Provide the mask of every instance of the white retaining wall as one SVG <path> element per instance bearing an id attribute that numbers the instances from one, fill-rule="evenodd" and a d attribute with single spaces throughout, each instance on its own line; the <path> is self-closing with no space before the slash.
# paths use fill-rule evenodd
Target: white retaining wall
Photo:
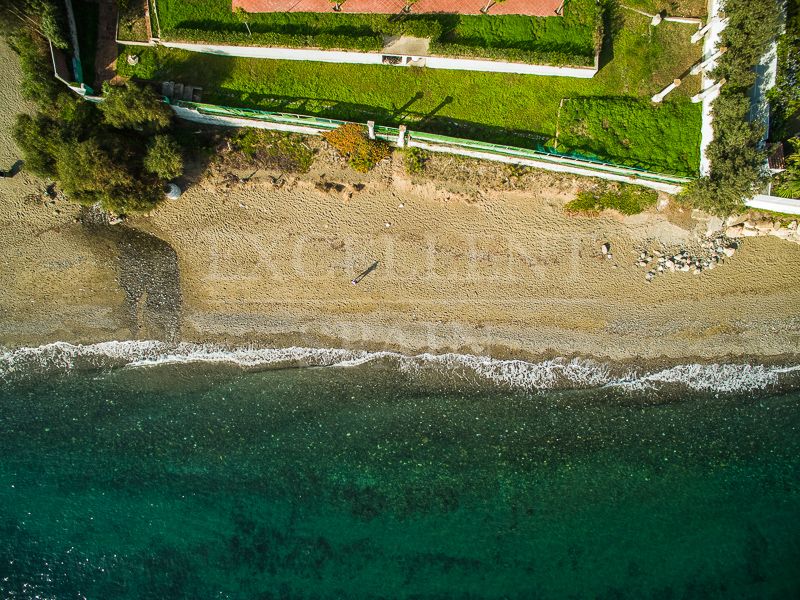
<path id="1" fill-rule="evenodd" d="M 755 197 L 745 202 L 746 206 L 756 209 L 766 210 L 783 213 L 800 215 L 800 199 L 795 199 L 785 198 L 767 195 L 756 195 Z"/>
<path id="2" fill-rule="evenodd" d="M 170 42 L 161 40 L 159 44 L 166 47 L 217 55 L 269 59 L 308 61 L 335 63 L 366 64 L 383 64 L 383 55 L 400 56 L 392 54 L 326 50 L 301 49 L 274 47 L 260 47 Z M 546 65 L 537 65 L 489 60 L 452 58 L 431 56 L 404 56 L 403 65 L 397 65 L 401 69 L 411 59 L 430 68 L 523 74 L 580 78 L 592 78 L 597 72 L 597 56 L 595 60 L 595 67 L 561 67 Z"/>

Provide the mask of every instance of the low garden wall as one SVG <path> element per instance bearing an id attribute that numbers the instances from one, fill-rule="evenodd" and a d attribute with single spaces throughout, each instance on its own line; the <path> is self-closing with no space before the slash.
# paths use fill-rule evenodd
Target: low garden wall
<path id="1" fill-rule="evenodd" d="M 643 186 L 673 194 L 678 194 L 690 179 L 651 172 L 567 155 L 563 155 L 420 132 L 407 131 L 403 128 L 375 126 L 376 136 L 398 146 L 418 147 L 429 151 L 453 154 L 583 176 L 597 177 L 614 181 Z M 318 135 L 336 128 L 346 121 L 234 108 L 182 101 L 178 101 L 171 106 L 179 118 L 207 124 L 238 127 L 250 127 L 313 135 Z"/>

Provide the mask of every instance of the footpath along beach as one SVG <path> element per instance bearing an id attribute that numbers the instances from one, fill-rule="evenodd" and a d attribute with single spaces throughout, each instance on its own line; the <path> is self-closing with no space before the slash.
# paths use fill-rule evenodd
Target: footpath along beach
<path id="1" fill-rule="evenodd" d="M 515 173 L 501 165 L 438 157 L 430 160 L 424 176 L 408 176 L 399 155 L 367 175 L 357 174 L 314 141 L 320 149 L 309 174 L 294 175 L 259 169 L 247 182 L 216 169 L 198 178 L 178 201 L 167 202 L 148 217 L 134 218 L 114 227 L 91 225 L 75 204 L 43 194 L 45 183 L 25 172 L 0 180 L 0 346 L 33 346 L 55 341 L 88 343 L 108 340 L 149 339 L 269 346 L 293 345 L 463 353 L 505 357 L 590 356 L 622 361 L 695 358 L 711 360 L 734 356 L 791 357 L 800 346 L 800 245 L 769 236 L 749 238 L 711 272 L 665 274 L 648 283 L 638 262 L 642 252 L 700 252 L 701 237 L 714 222 L 673 205 L 628 218 L 608 212 L 595 217 L 568 217 L 562 206 L 593 181 L 535 172 Z M 20 155 L 9 134 L 15 112 L 26 109 L 13 84 L 18 72 L 15 56 L 3 45 L 0 64 L 8 75 L 0 84 L 0 162 L 7 169 Z M 356 286 L 350 281 L 376 261 L 380 264 Z M 611 259 L 600 252 L 604 243 L 610 245 Z"/>

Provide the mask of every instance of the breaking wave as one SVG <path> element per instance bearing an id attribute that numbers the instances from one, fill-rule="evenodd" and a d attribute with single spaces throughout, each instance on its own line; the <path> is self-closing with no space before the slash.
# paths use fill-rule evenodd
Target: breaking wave
<path id="1" fill-rule="evenodd" d="M 590 359 L 555 359 L 538 362 L 499 359 L 453 353 L 408 355 L 392 352 L 374 352 L 302 347 L 274 348 L 232 348 L 187 343 L 171 344 L 154 341 L 115 341 L 85 345 L 77 345 L 61 342 L 41 346 L 10 349 L 0 348 L 0 380 L 9 381 L 36 374 L 98 369 L 154 367 L 158 366 L 205 363 L 227 364 L 249 369 L 315 367 L 352 368 L 371 363 L 381 363 L 405 373 L 442 375 L 466 383 L 492 383 L 518 389 L 539 390 L 578 388 L 614 388 L 634 391 L 659 389 L 669 386 L 677 386 L 696 391 L 732 393 L 767 389 L 796 380 L 800 373 L 800 366 L 773 366 L 740 363 L 707 364 L 691 363 L 650 371 L 616 366 Z"/>

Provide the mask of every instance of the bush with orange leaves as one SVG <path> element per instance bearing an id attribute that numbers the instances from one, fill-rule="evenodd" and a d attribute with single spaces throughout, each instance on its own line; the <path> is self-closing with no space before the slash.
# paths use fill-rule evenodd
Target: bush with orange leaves
<path id="1" fill-rule="evenodd" d="M 368 172 L 378 163 L 389 156 L 391 152 L 389 145 L 382 141 L 369 139 L 367 129 L 363 126 L 353 123 L 347 123 L 334 130 L 324 133 L 323 137 L 346 159 L 353 169 L 360 172 Z"/>

